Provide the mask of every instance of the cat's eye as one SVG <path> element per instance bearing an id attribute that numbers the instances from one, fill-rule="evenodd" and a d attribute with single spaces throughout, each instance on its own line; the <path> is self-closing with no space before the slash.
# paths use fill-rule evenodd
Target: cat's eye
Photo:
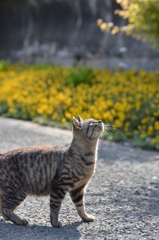
<path id="1" fill-rule="evenodd" d="M 92 126 L 97 122 L 93 121 L 91 122 L 90 122 L 89 126 Z"/>

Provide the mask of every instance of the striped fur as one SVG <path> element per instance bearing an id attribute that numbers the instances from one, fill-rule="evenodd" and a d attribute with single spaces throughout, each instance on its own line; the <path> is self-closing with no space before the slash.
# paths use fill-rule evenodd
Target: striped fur
<path id="1" fill-rule="evenodd" d="M 79 116 L 77 121 L 73 116 L 73 138 L 72 143 L 65 146 L 46 146 L 28 147 L 8 152 L 0 155 L 0 213 L 5 219 L 9 220 L 18 225 L 27 225 L 27 221 L 17 216 L 14 212 L 15 208 L 24 200 L 27 195 L 34 195 L 41 196 L 50 195 L 50 218 L 52 226 L 61 227 L 61 222 L 58 221 L 58 216 L 61 204 L 67 192 L 69 192 L 71 198 L 75 206 L 80 217 L 85 221 L 93 221 L 93 217 L 86 214 L 84 207 L 84 194 L 86 186 L 93 175 L 95 170 L 95 165 L 97 157 L 97 149 L 98 139 L 104 128 L 103 122 L 90 119 L 83 121 Z"/>

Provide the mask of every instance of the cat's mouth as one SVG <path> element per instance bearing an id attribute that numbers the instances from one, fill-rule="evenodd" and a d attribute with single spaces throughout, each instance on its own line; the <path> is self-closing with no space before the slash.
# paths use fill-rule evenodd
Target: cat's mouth
<path id="1" fill-rule="evenodd" d="M 100 126 L 98 126 L 98 132 L 103 132 L 104 130 L 104 124 L 102 122 Z"/>

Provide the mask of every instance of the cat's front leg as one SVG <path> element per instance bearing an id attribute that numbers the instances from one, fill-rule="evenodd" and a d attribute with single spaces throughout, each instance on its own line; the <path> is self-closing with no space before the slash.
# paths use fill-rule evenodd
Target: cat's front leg
<path id="1" fill-rule="evenodd" d="M 66 194 L 67 190 L 59 186 L 55 186 L 57 187 L 52 187 L 51 193 L 50 196 L 50 217 L 51 225 L 54 227 L 62 227 L 62 224 L 59 220 L 58 222 L 58 217 L 61 205 L 64 198 Z"/>
<path id="2" fill-rule="evenodd" d="M 94 221 L 94 216 L 90 215 L 89 215 L 85 212 L 84 199 L 84 195 L 85 185 L 83 185 L 79 187 L 71 191 L 70 190 L 70 195 L 72 200 L 75 205 L 77 211 L 79 215 L 84 221 L 89 222 Z"/>

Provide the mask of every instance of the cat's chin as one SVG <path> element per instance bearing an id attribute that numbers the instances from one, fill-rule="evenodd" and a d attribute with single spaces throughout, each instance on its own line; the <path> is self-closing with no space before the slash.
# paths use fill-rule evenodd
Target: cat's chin
<path id="1" fill-rule="evenodd" d="M 99 130 L 98 133 L 99 131 L 101 135 L 104 131 L 104 124 L 102 122 L 102 124 L 99 128 L 98 126 Z"/>

